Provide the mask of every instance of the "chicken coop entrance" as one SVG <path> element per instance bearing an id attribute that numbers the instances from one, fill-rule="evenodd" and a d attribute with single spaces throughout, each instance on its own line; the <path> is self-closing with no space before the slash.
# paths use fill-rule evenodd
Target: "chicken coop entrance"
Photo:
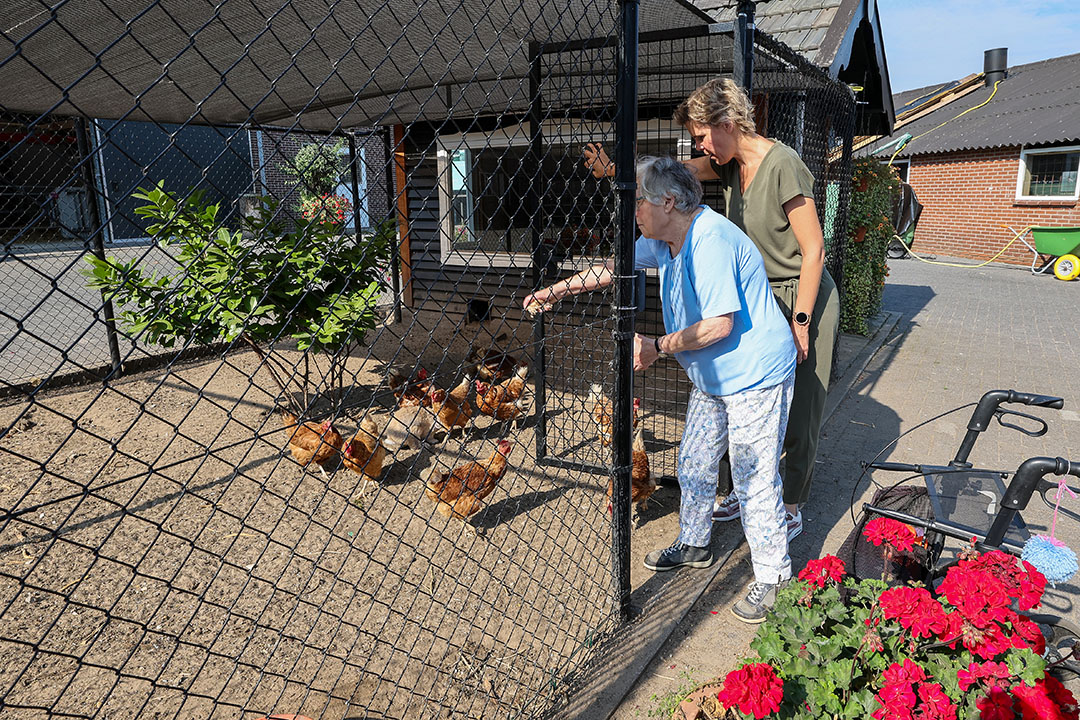
<path id="1" fill-rule="evenodd" d="M 630 430 L 637 417 L 654 475 L 670 477 L 685 405 L 686 379 L 674 364 L 634 377 L 630 354 L 634 331 L 655 332 L 660 317 L 654 278 L 633 274 L 635 153 L 688 155 L 692 150 L 670 113 L 687 92 L 717 73 L 743 77 L 752 53 L 762 126 L 801 151 L 818 179 L 833 263 L 839 258 L 850 146 L 851 94 L 760 33 L 748 47 L 736 25 L 719 25 L 682 0 L 514 0 L 507 2 L 251 0 L 208 4 L 174 0 L 112 0 L 108 3 L 60 3 L 48 13 L 25 1 L 0 6 L 0 117 L 12 131 L 0 139 L 0 167 L 51 160 L 48 188 L 4 188 L 19 200 L 6 225 L 0 271 L 13 289 L 0 308 L 5 370 L 0 375 L 0 647 L 0 707 L 22 717 L 263 717 L 284 713 L 322 720 L 368 717 L 546 717 L 566 705 L 631 609 L 630 483 L 637 465 Z M 615 257 L 618 281 L 610 291 L 568 300 L 538 321 L 524 315 L 521 301 L 535 288 L 606 257 Z M 604 142 L 618 165 L 615 180 L 595 181 L 580 163 L 586 142 Z M 65 228 L 63 248 L 38 242 L 59 211 Z M 77 196 L 81 215 L 56 210 Z"/>

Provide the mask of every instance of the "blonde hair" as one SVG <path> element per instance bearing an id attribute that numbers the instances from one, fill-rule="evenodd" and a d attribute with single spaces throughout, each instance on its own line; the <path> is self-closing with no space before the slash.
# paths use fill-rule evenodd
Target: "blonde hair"
<path id="1" fill-rule="evenodd" d="M 745 134 L 755 132 L 755 124 L 752 105 L 745 91 L 729 78 L 714 78 L 696 89 L 675 109 L 674 120 L 685 128 L 690 122 L 710 126 L 717 126 L 730 121 Z"/>

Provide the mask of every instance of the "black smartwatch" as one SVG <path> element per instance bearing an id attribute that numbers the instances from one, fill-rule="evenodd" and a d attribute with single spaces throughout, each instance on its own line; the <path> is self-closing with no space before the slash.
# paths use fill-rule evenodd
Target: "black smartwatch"
<path id="1" fill-rule="evenodd" d="M 793 320 L 797 325 L 804 326 L 808 326 L 811 320 L 811 316 L 808 313 L 799 311 L 793 314 Z"/>
<path id="2" fill-rule="evenodd" d="M 660 338 L 656 337 L 654 340 L 654 346 L 658 357 L 666 357 L 667 353 L 662 350 L 659 342 Z"/>

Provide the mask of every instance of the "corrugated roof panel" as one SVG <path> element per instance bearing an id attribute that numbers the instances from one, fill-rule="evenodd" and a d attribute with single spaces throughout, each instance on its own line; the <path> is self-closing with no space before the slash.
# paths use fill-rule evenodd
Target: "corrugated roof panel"
<path id="1" fill-rule="evenodd" d="M 868 152 L 907 132 L 916 137 L 901 151 L 899 157 L 964 150 L 1080 141 L 1080 53 L 1066 56 L 1010 68 L 1007 79 L 1000 83 L 994 97 L 983 107 L 961 114 L 987 101 L 993 90 L 988 87 L 980 88 L 917 120 L 901 126 L 893 135 L 870 144 Z M 896 103 L 915 90 L 895 96 Z"/>

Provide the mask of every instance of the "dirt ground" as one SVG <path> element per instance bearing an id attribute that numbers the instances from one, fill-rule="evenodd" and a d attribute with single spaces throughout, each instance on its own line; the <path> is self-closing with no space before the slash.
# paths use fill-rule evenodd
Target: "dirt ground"
<path id="1" fill-rule="evenodd" d="M 7 509 L 0 530 L 0 718 L 90 717 L 99 718 L 252 718 L 272 712 L 298 712 L 313 718 L 526 717 L 548 705 L 564 690 L 559 680 L 580 664 L 600 636 L 614 627 L 606 476 L 536 463 L 536 418 L 503 424 L 481 416 L 459 437 L 400 452 L 387 462 L 379 484 L 360 496 L 361 477 L 332 464 L 329 479 L 303 469 L 282 451 L 288 437 L 274 408 L 276 388 L 252 351 L 238 353 L 98 385 L 58 390 L 0 408 L 0 506 Z M 498 344 L 528 354 L 532 325 L 455 328 L 440 317 L 420 314 L 378 329 L 348 363 L 342 409 L 335 421 L 347 438 L 365 412 L 382 418 L 394 397 L 381 385 L 388 367 L 425 366 L 439 387 L 455 385 L 470 345 Z M 603 467 L 610 461 L 584 399 L 592 382 L 610 383 L 610 331 L 601 326 L 550 326 L 546 430 L 549 456 Z M 489 456 L 501 436 L 514 441 L 509 468 L 482 510 L 466 523 L 436 514 L 421 482 L 435 465 L 449 468 Z M 670 542 L 677 528 L 677 495 L 669 486 L 658 492 L 634 531 L 633 585 L 644 580 L 639 555 Z M 646 393 L 646 439 L 659 475 L 672 466 L 679 421 L 669 392 Z M 281 357 L 298 364 L 300 354 L 285 350 Z"/>

